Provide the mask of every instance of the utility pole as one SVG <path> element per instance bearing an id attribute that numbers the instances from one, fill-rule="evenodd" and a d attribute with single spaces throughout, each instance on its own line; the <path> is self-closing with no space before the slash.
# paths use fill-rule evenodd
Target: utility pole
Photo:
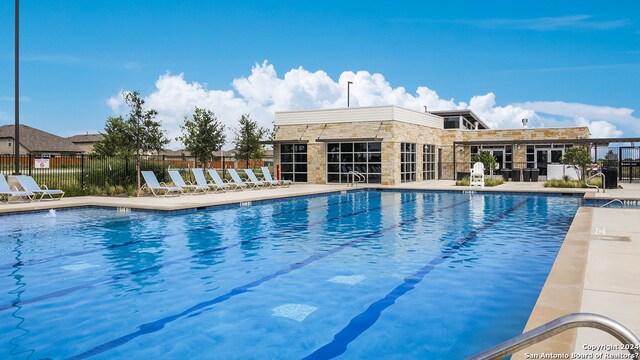
<path id="1" fill-rule="evenodd" d="M 19 124 L 20 126 L 19 117 L 19 95 L 20 97 L 19 88 L 19 0 L 15 0 L 15 71 L 15 77 L 14 100 L 15 107 L 14 111 L 15 119 L 14 146 L 14 158 L 15 164 L 14 175 L 20 175 L 20 137 Z"/>

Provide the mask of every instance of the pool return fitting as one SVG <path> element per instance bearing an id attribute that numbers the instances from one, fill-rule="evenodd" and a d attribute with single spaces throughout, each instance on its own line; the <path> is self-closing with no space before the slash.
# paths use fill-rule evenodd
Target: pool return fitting
<path id="1" fill-rule="evenodd" d="M 469 360 L 486 360 L 501 359 L 512 354 L 560 333 L 573 328 L 586 327 L 598 329 L 604 331 L 618 339 L 624 345 L 628 345 L 623 347 L 636 359 L 640 356 L 640 340 L 629 330 L 619 323 L 607 317 L 601 315 L 589 313 L 575 313 L 560 317 L 522 334 L 466 359 Z"/>

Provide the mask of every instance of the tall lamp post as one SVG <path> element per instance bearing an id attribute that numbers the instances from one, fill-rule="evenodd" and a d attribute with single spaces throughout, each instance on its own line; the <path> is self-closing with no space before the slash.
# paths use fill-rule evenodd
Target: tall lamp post
<path id="1" fill-rule="evenodd" d="M 352 81 L 348 81 L 347 96 L 347 107 L 350 107 L 350 85 L 354 83 Z"/>
<path id="2" fill-rule="evenodd" d="M 15 165 L 14 174 L 16 175 L 20 175 L 20 148 L 19 125 L 19 0 L 15 0 L 15 85 L 14 94 L 15 118 L 14 151 Z"/>

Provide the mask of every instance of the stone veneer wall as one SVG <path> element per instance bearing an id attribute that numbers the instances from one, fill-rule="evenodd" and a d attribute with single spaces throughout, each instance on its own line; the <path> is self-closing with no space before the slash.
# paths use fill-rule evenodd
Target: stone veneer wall
<path id="1" fill-rule="evenodd" d="M 491 130 L 444 130 L 442 135 L 443 153 L 443 162 L 453 162 L 453 148 L 452 146 L 454 141 L 495 141 L 518 140 L 568 139 L 590 138 L 589 127 L 572 127 L 570 128 L 539 128 L 517 129 Z M 457 147 L 456 162 L 458 163 L 470 160 L 470 146 Z M 526 162 L 526 146 L 522 145 L 519 149 L 513 148 L 513 163 Z"/>
<path id="2" fill-rule="evenodd" d="M 308 140 L 308 183 L 326 183 L 326 142 L 316 142 L 316 139 L 343 139 L 347 141 L 351 138 L 382 138 L 382 184 L 387 185 L 400 184 L 400 142 L 417 143 L 417 180 L 422 181 L 423 166 L 422 159 L 423 151 L 422 144 L 433 144 L 442 149 L 442 162 L 451 164 L 453 160 L 452 146 L 454 141 L 468 141 L 564 139 L 589 138 L 589 131 L 587 127 L 490 130 L 442 130 L 425 126 L 395 121 L 378 121 L 374 122 L 338 123 L 300 125 L 284 125 L 276 126 L 276 140 Z M 470 148 L 462 145 L 456 156 L 456 163 L 463 163 L 470 160 Z M 514 147 L 513 162 L 526 162 L 526 146 L 522 146 L 519 150 Z M 279 146 L 274 146 L 274 163 L 279 164 Z"/>

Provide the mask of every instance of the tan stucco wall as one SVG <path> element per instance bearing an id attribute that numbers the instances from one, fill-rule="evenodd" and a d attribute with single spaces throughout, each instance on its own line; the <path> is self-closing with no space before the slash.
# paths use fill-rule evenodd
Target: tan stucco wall
<path id="1" fill-rule="evenodd" d="M 396 121 L 372 121 L 372 122 L 312 124 L 306 125 L 281 125 L 276 127 L 276 140 L 308 140 L 308 183 L 326 184 L 326 142 L 316 142 L 317 139 L 336 139 L 365 138 L 382 138 L 382 185 L 394 185 L 400 183 L 400 143 L 405 142 L 417 144 L 417 180 L 422 181 L 423 164 L 422 159 L 424 144 L 433 144 L 442 149 L 443 172 L 450 173 L 453 159 L 452 146 L 454 141 L 526 140 L 589 138 L 589 131 L 587 127 L 491 130 L 442 130 L 420 125 Z M 462 163 L 469 161 L 471 149 L 467 146 L 462 146 L 457 150 L 456 163 Z M 513 162 L 526 162 L 526 146 L 513 149 Z M 279 147 L 274 146 L 275 164 L 279 163 Z"/>
<path id="2" fill-rule="evenodd" d="M 74 143 L 75 145 L 81 149 L 83 153 L 89 153 L 93 152 L 94 143 Z"/>
<path id="3" fill-rule="evenodd" d="M 15 150 L 14 149 L 15 142 L 11 139 L 0 139 L 0 154 L 13 154 Z M 20 154 L 24 154 L 28 153 L 28 151 L 24 146 L 20 146 Z M 8 145 L 11 144 L 11 146 Z"/>

